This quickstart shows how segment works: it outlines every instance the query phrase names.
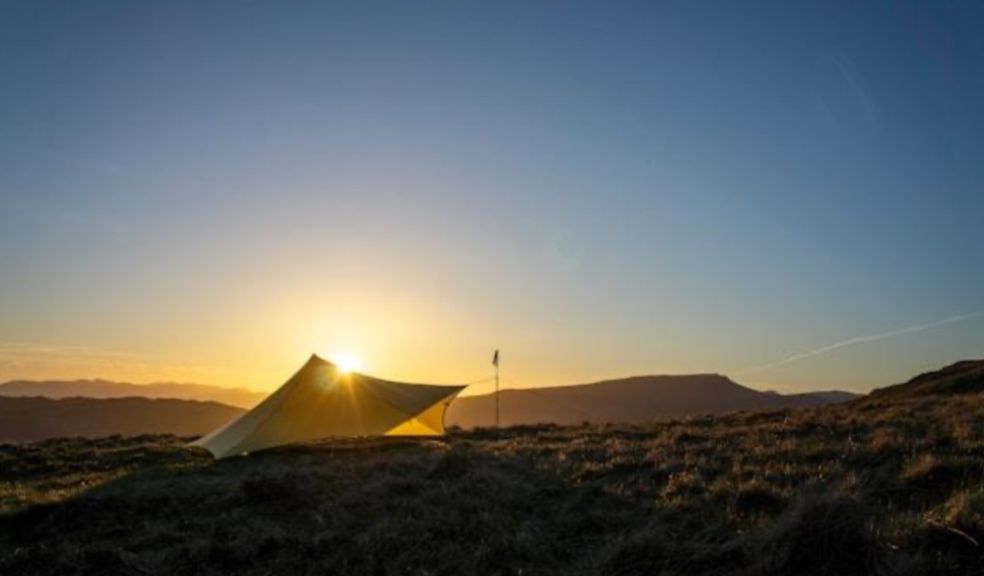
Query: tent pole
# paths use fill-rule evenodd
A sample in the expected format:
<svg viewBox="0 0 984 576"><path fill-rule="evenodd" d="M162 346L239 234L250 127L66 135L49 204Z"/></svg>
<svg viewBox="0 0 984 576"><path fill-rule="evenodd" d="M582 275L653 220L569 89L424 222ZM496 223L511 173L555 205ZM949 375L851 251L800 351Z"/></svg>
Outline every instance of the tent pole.
<svg viewBox="0 0 984 576"><path fill-rule="evenodd" d="M497 361L495 368L495 423L497 430L500 426L499 407L499 367Z"/></svg>

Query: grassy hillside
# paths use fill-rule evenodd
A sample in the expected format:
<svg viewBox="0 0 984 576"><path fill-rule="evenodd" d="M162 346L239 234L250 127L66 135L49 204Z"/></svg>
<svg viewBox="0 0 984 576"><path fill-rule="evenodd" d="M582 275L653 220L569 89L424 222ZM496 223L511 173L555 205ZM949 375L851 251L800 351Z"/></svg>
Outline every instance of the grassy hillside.
<svg viewBox="0 0 984 576"><path fill-rule="evenodd" d="M929 372L919 375L905 383L874 390L869 396L875 400L920 397L944 394L960 394L984 392L984 360L968 360L955 363L939 370Z"/></svg>
<svg viewBox="0 0 984 576"><path fill-rule="evenodd" d="M216 403L169 399L125 398L102 399L80 398L53 399L36 397L17 398L0 396L0 442L32 441L60 437L86 437L91 438L115 435L165 434L196 435L205 434L243 413L241 409Z"/></svg>
<svg viewBox="0 0 984 576"><path fill-rule="evenodd" d="M984 395L968 395L883 402L862 402L789 412L741 414L642 425L514 428L497 433L479 430L432 440L392 439L323 442L216 462L174 437L59 441L0 447L0 574L590 574L769 575L810 574L984 574Z"/></svg>

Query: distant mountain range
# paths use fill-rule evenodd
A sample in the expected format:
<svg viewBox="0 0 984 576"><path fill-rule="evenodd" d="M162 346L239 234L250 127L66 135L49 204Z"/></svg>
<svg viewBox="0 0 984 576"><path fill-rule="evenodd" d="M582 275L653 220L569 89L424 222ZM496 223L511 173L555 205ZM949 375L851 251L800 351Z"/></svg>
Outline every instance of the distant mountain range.
<svg viewBox="0 0 984 576"><path fill-rule="evenodd" d="M963 394L984 392L984 360L969 360L958 362L936 371L924 373L904 383L875 390L870 393L868 398L872 400L879 400L909 398L943 394Z"/></svg>
<svg viewBox="0 0 984 576"><path fill-rule="evenodd" d="M130 384L98 380L19 382L0 383L0 441L19 441L61 436L95 436L117 434L170 433L185 435L200 435L224 424L265 398L265 393L193 384ZM678 376L646 376L604 381L590 384L531 389L506 389L500 395L501 424L505 426L540 423L575 424L586 422L631 422L738 411L765 411L818 406L852 400L860 396L844 391L827 391L788 395L752 390L716 373ZM942 394L984 392L984 360L959 362L943 369L921 375L905 383L873 391L867 398L875 400ZM446 414L446 425L467 428L494 424L494 395L489 394L456 399Z"/></svg>
<svg viewBox="0 0 984 576"><path fill-rule="evenodd" d="M222 425L243 413L242 409L217 403L170 399L126 398L103 399L85 398L54 399L38 397L0 397L0 442L25 442L60 437L102 437L114 435L171 434L186 436L202 435Z"/></svg>
<svg viewBox="0 0 984 576"><path fill-rule="evenodd" d="M500 392L500 421L503 426L544 423L573 424L584 422L638 422L660 418L671 418L738 411L764 411L816 406L850 400L858 396L847 392L835 391L790 395L757 391L737 384L725 376L714 374L675 376L646 376L604 381L591 384L532 389L511 389ZM450 407L445 418L446 424L465 428L494 425L494 394L458 398Z"/></svg>
<svg viewBox="0 0 984 576"><path fill-rule="evenodd" d="M95 398L120 398L131 397L179 399L216 402L247 409L256 405L266 397L267 393L244 389L185 383L164 383L136 384L110 381L98 380L40 381L18 380L0 384L0 396L16 397L41 396L54 399L78 397Z"/></svg>

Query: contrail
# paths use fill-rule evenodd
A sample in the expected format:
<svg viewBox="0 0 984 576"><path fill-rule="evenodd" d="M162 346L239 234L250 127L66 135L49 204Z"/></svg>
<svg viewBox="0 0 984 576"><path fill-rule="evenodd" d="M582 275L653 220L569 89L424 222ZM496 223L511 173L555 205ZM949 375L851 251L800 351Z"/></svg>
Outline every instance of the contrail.
<svg viewBox="0 0 984 576"><path fill-rule="evenodd" d="M749 368L740 373L746 374L765 371L805 359L825 354L845 347L882 340L944 326L974 318L984 316L984 310L949 317L930 323L911 326L887 332L871 335L855 337L812 350L795 354L781 360L760 366Z"/></svg>

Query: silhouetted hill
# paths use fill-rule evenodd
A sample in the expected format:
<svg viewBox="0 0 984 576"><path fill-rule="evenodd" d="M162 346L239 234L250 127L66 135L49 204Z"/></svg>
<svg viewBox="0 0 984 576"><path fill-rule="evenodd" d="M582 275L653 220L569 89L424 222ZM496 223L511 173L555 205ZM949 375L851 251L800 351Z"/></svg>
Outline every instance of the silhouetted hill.
<svg viewBox="0 0 984 576"><path fill-rule="evenodd" d="M714 374L676 376L646 376L606 381L591 384L534 389L508 389L500 393L500 413L502 426L543 423L570 424L585 422L639 422L660 418L669 418L703 414L716 414L743 410L752 411L778 410L788 408L817 406L855 397L849 393L827 392L788 396L754 390L740 385L723 376ZM446 424L467 428L494 425L494 394L458 398L449 408L445 420Z"/></svg>
<svg viewBox="0 0 984 576"><path fill-rule="evenodd" d="M818 406L847 402L856 399L861 398L863 395L845 391L835 390L830 390L786 395L782 396L797 405L797 407Z"/></svg>
<svg viewBox="0 0 984 576"><path fill-rule="evenodd" d="M242 413L242 409L217 403L170 399L127 398L109 399L76 398L56 399L37 397L0 397L0 442L19 442L61 437L85 437L92 438L116 435L173 434L183 436L201 435L221 426Z"/></svg>
<svg viewBox="0 0 984 576"><path fill-rule="evenodd" d="M18 380L0 384L0 396L22 397L29 396L42 396L55 399L76 397L99 398L122 398L126 397L167 398L215 402L243 408L250 408L266 397L266 393L253 391L241 388L227 388L216 386L186 383L167 383L133 384L96 379L96 380L50 381L38 381Z"/></svg>
<svg viewBox="0 0 984 576"><path fill-rule="evenodd" d="M924 373L904 383L874 390L870 393L869 398L877 400L916 397L945 394L946 395L984 392L984 360L961 361L936 371Z"/></svg>

